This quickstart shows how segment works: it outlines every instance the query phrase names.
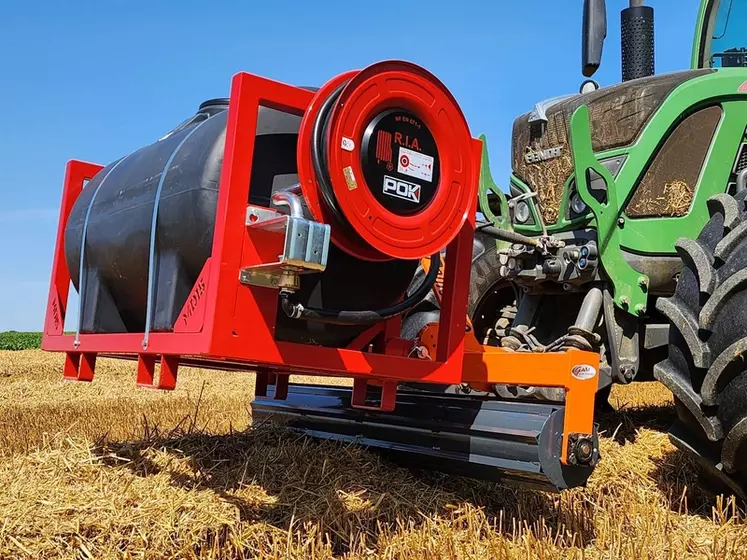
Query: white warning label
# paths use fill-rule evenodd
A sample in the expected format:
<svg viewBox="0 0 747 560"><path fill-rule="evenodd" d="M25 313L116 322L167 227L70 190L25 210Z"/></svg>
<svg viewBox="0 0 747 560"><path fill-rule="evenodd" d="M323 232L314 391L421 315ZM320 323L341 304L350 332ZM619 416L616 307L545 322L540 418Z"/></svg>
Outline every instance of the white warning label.
<svg viewBox="0 0 747 560"><path fill-rule="evenodd" d="M399 148L398 166L397 168L398 172L420 179L426 180L432 183L433 177L433 170L434 158L430 156L408 149L404 147Z"/></svg>

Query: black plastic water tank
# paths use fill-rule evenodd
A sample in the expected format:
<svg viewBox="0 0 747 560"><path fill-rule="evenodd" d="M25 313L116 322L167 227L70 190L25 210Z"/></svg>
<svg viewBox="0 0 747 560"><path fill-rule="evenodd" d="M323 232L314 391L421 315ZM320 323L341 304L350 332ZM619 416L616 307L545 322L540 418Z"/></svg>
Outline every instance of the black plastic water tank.
<svg viewBox="0 0 747 560"><path fill-rule="evenodd" d="M111 163L89 182L74 205L65 232L66 259L76 290L80 285L81 243L87 214L85 256L83 269L85 290L81 331L102 333L121 332L141 332L145 329L151 223L157 188L164 172L159 205L156 245L153 331L170 331L212 248L218 190L224 150L228 100L215 98L202 104L197 113L157 141ZM325 273L303 276L298 300L314 307L357 310L386 307L400 299L412 279L417 263L404 261L373 263L361 261L332 246ZM262 107L259 111L252 171L250 203L269 207L271 192L297 183L296 146L300 117ZM279 312L276 338L283 340L331 345L344 344L358 334L363 328L312 323L289 319ZM167 169L163 168L174 155Z"/></svg>

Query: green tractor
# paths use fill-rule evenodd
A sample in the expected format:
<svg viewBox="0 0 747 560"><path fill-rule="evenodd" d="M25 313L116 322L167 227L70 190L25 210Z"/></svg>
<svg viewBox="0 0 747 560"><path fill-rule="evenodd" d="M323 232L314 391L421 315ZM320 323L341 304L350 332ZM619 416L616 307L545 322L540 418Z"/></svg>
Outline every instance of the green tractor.
<svg viewBox="0 0 747 560"><path fill-rule="evenodd" d="M654 75L654 10L638 0L622 11L622 84L601 88L590 79L583 83L579 94L544 101L514 121L510 189L506 195L491 179L485 150L480 195L483 241L474 251L470 310L476 335L484 342L519 351L545 352L562 346L598 350L602 359L599 401L604 404L612 384L657 379L674 394L678 418L670 433L674 444L697 458L705 476L744 498L747 483L747 246L747 0L703 0L700 10L690 70ZM604 0L585 0L582 72L589 79L599 66L607 27ZM562 400L562 391L536 388L494 387L499 398Z"/></svg>

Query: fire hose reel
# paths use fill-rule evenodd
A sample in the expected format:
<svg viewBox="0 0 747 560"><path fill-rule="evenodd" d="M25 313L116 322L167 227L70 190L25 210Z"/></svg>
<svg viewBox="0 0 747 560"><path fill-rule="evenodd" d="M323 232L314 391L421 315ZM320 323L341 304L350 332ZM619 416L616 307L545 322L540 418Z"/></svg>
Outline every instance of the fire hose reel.
<svg viewBox="0 0 747 560"><path fill-rule="evenodd" d="M456 235L475 205L477 184L471 149L471 137L467 123L457 103L442 83L426 70L407 62L387 61L338 76L317 91L302 120L297 151L299 178L308 207L314 219L331 225L331 240L352 256L371 261L398 259L419 259L442 251Z"/></svg>

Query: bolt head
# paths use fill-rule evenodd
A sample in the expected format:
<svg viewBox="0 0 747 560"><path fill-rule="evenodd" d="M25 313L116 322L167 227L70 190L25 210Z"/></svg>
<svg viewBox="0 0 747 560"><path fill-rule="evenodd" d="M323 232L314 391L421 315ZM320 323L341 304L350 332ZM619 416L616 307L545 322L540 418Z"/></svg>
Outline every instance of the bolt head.
<svg viewBox="0 0 747 560"><path fill-rule="evenodd" d="M635 310L636 314L641 315L643 315L644 314L646 310L646 306L642 304L638 304L635 306Z"/></svg>
<svg viewBox="0 0 747 560"><path fill-rule="evenodd" d="M626 380L632 380L635 374L635 370L633 366L629 364L624 364L620 366L620 372Z"/></svg>
<svg viewBox="0 0 747 560"><path fill-rule="evenodd" d="M576 446L575 453L579 462L583 463L587 463L592 460L594 448L593 443L589 438L583 438L578 441Z"/></svg>
<svg viewBox="0 0 747 560"><path fill-rule="evenodd" d="M627 308L629 306L630 302L629 298L626 296L621 296L620 299L620 303L622 306Z"/></svg>
<svg viewBox="0 0 747 560"><path fill-rule="evenodd" d="M618 226L623 227L625 223L625 219L623 217L619 217L617 221Z"/></svg>

